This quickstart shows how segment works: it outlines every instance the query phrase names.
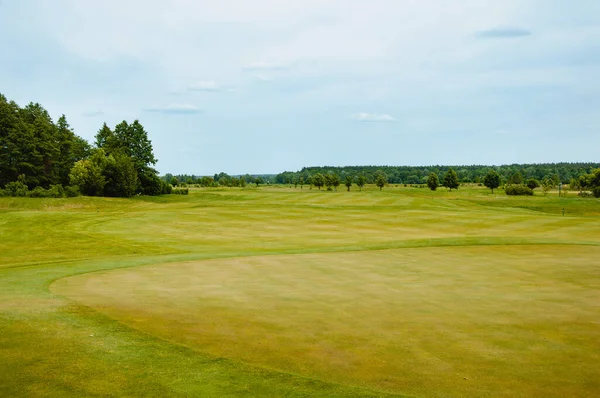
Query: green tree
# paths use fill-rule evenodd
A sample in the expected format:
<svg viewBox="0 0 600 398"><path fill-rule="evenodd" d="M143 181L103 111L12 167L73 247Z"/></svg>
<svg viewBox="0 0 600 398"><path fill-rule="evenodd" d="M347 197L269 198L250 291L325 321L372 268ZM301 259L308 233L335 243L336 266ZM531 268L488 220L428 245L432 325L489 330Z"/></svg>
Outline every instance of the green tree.
<svg viewBox="0 0 600 398"><path fill-rule="evenodd" d="M340 186L341 182L340 178L337 174L333 173L331 175L330 173L330 178L331 186L333 186L334 190L337 191L337 188Z"/></svg>
<svg viewBox="0 0 600 398"><path fill-rule="evenodd" d="M359 174L356 182L357 186L359 186L359 190L362 191L362 189L366 183L367 179L365 175L363 174Z"/></svg>
<svg viewBox="0 0 600 398"><path fill-rule="evenodd" d="M388 183L388 179L386 175L383 171L379 170L376 173L375 179L375 183L378 188L379 186L380 192L384 186Z"/></svg>
<svg viewBox="0 0 600 398"><path fill-rule="evenodd" d="M316 173L316 174L312 176L312 184L318 188L320 190L325 184L325 177L320 173Z"/></svg>
<svg viewBox="0 0 600 398"><path fill-rule="evenodd" d="M351 176L350 175L346 175L344 183L347 188L348 193L349 192L351 187L353 183L353 180Z"/></svg>
<svg viewBox="0 0 600 398"><path fill-rule="evenodd" d="M104 123L100 130L99 130L95 136L95 140L94 145L98 148L102 148L110 153L111 149L115 149L117 145L113 131L108 127L106 123Z"/></svg>
<svg viewBox="0 0 600 398"><path fill-rule="evenodd" d="M262 177L258 176L259 177L256 177L255 182L257 189L261 183L262 185L263 183L264 182Z"/></svg>
<svg viewBox="0 0 600 398"><path fill-rule="evenodd" d="M540 187L540 183L537 179L533 178L527 179L526 186L533 190L536 188Z"/></svg>
<svg viewBox="0 0 600 398"><path fill-rule="evenodd" d="M104 195L111 197L133 197L138 191L139 178L135 169L133 162L131 158L121 153L115 153L114 155L110 155L107 157L107 161L104 167L103 176L105 177L106 183L104 190Z"/></svg>
<svg viewBox="0 0 600 398"><path fill-rule="evenodd" d="M458 189L459 185L458 177L455 171L451 168L449 168L443 179L443 186L449 188L450 190L454 189Z"/></svg>
<svg viewBox="0 0 600 398"><path fill-rule="evenodd" d="M437 174L433 172L432 171L429 175L429 176L427 179L427 184L430 190L435 191L439 185L439 180Z"/></svg>
<svg viewBox="0 0 600 398"><path fill-rule="evenodd" d="M102 196L104 193L104 189L106 182L101 166L88 159L77 161L69 173L71 185L78 187L81 193L90 196Z"/></svg>
<svg viewBox="0 0 600 398"><path fill-rule="evenodd" d="M499 187L501 182L500 177L500 175L494 170L489 170L489 171L484 178L483 181L484 186L491 189L493 195L494 188L495 189Z"/></svg>
<svg viewBox="0 0 600 398"><path fill-rule="evenodd" d="M518 171L514 173L509 177L508 182L510 184L520 185L523 184L523 178L522 174Z"/></svg>

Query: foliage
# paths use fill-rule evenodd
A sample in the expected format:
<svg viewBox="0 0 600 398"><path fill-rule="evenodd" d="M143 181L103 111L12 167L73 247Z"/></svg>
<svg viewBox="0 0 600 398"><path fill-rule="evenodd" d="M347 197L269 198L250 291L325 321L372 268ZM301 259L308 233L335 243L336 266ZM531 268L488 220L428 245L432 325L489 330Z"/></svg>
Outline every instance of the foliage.
<svg viewBox="0 0 600 398"><path fill-rule="evenodd" d="M362 189L366 183L367 179L365 175L363 174L359 174L357 178L357 182L356 183L359 188L360 191L362 191Z"/></svg>
<svg viewBox="0 0 600 398"><path fill-rule="evenodd" d="M494 189L499 187L500 185L500 177L498 173L494 170L490 170L485 176L483 180L483 182L486 187L491 189L492 193Z"/></svg>
<svg viewBox="0 0 600 398"><path fill-rule="evenodd" d="M517 171L511 175L508 180L508 184L519 185L523 184L523 177L519 170Z"/></svg>
<svg viewBox="0 0 600 398"><path fill-rule="evenodd" d="M349 192L351 187L353 183L353 180L351 176L349 175L348 175L345 177L344 184L347 188L348 193Z"/></svg>
<svg viewBox="0 0 600 398"><path fill-rule="evenodd" d="M375 179L375 185L380 188L380 192L384 186L388 183L388 179L386 174L383 171L379 170L376 172Z"/></svg>
<svg viewBox="0 0 600 398"><path fill-rule="evenodd" d="M325 178L321 173L318 173L313 176L312 177L312 184L320 190L325 184L326 183Z"/></svg>
<svg viewBox="0 0 600 398"><path fill-rule="evenodd" d="M531 178L527 180L526 184L529 188L533 190L536 188L540 187L540 183L537 179L533 178Z"/></svg>
<svg viewBox="0 0 600 398"><path fill-rule="evenodd" d="M507 195L518 196L524 196L528 195L529 196L533 195L533 190L527 186L526 185L508 184L505 187L505 192Z"/></svg>
<svg viewBox="0 0 600 398"><path fill-rule="evenodd" d="M69 179L69 172L73 164L87 156L89 145L72 131L63 114L55 124L47 111L40 104L31 103L21 109L14 101L8 101L4 95L0 94L0 186L16 181L20 174L24 176L24 182L30 189L39 186L46 188L53 184L66 184Z"/></svg>
<svg viewBox="0 0 600 398"><path fill-rule="evenodd" d="M450 192L453 189L458 189L459 185L458 177L454 169L450 168L446 173L443 180L443 186L449 188Z"/></svg>
<svg viewBox="0 0 600 398"><path fill-rule="evenodd" d="M436 173L432 172L433 173L430 173L427 179L427 184L430 190L435 191L439 186L439 181L438 177Z"/></svg>
<svg viewBox="0 0 600 398"><path fill-rule="evenodd" d="M188 188L174 188L176 189L172 189L172 194L184 195L188 195L189 191Z"/></svg>

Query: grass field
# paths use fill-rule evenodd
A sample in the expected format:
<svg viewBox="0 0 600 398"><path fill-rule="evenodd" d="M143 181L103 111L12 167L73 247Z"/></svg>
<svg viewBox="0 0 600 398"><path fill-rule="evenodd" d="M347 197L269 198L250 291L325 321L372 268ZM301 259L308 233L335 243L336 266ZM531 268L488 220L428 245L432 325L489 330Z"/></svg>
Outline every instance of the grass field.
<svg viewBox="0 0 600 398"><path fill-rule="evenodd" d="M597 396L600 387L600 200L558 196L510 197L474 187L451 192L399 187L347 192L323 192L280 187L254 189L196 189L187 196L123 199L91 198L55 199L0 199L0 396L492 396Z"/></svg>

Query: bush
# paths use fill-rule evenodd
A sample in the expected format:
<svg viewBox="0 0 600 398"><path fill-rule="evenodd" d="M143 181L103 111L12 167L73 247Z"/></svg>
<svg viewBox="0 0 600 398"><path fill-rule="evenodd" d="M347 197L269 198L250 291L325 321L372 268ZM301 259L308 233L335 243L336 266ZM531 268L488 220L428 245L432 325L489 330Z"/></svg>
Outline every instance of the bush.
<svg viewBox="0 0 600 398"><path fill-rule="evenodd" d="M527 186L525 185L516 184L512 184L510 185L506 185L505 188L505 192L507 195L522 196L533 195L533 190Z"/></svg>
<svg viewBox="0 0 600 398"><path fill-rule="evenodd" d="M49 192L45 189L39 186L32 189L34 190L29 191L27 196L34 198L45 198L50 197Z"/></svg>
<svg viewBox="0 0 600 398"><path fill-rule="evenodd" d="M28 187L23 182L19 181L15 181L13 182L7 183L5 187L5 192L6 196L21 197L26 197L28 194Z"/></svg>
<svg viewBox="0 0 600 398"><path fill-rule="evenodd" d="M599 198L600 198L600 186L597 186L593 188L592 192L594 197Z"/></svg>
<svg viewBox="0 0 600 398"><path fill-rule="evenodd" d="M74 186L67 186L63 188L65 189L64 190L66 197L76 197L81 195L79 188L80 187Z"/></svg>
<svg viewBox="0 0 600 398"><path fill-rule="evenodd" d="M174 194L184 195L188 195L189 191L188 188L174 188L171 193Z"/></svg>

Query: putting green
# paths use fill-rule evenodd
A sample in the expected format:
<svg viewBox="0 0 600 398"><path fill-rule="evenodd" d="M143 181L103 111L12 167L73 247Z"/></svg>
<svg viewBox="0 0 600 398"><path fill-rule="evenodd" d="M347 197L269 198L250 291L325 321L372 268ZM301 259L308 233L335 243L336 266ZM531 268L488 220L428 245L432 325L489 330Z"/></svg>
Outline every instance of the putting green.
<svg viewBox="0 0 600 398"><path fill-rule="evenodd" d="M226 357L267 368L345 384L421 396L591 396L600 391L600 266L590 259L600 259L600 246L519 245L410 248L393 250L244 257L156 265L83 274L57 280L51 287L51 291L90 307L140 331L219 357Z"/></svg>

